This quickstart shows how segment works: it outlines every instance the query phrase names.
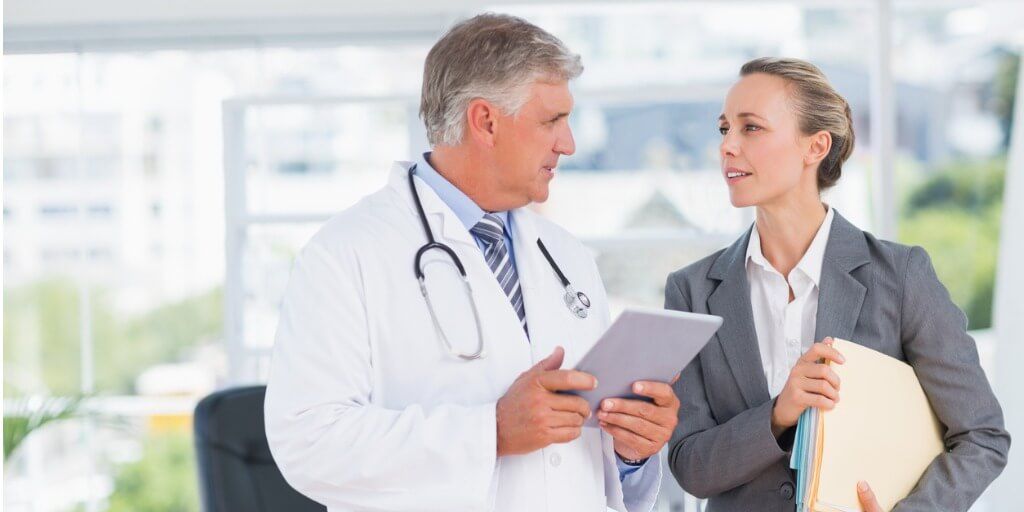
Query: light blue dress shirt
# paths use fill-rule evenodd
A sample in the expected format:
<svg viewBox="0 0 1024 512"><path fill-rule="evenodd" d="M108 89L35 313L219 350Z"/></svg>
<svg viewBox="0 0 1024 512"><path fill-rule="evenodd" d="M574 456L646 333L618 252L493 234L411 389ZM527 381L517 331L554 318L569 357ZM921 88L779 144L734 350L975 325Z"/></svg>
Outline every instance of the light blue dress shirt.
<svg viewBox="0 0 1024 512"><path fill-rule="evenodd" d="M472 232L473 227L482 219L487 212L479 207L474 201L434 169L429 161L429 152L422 154L416 161L416 175L429 185L445 204L449 206L473 237L479 248L484 252L485 248L484 242ZM512 228L513 217L509 211L492 212L501 219L504 226L504 240L511 262L515 265L514 247L510 235Z"/></svg>
<svg viewBox="0 0 1024 512"><path fill-rule="evenodd" d="M469 197L434 169L429 161L430 151L422 154L415 160L416 168L416 175L429 185L444 203L449 206L473 237L482 252L485 248L483 241L471 233L472 229L484 216L486 212L482 209ZM504 232L505 242L511 262L515 265L514 249L510 235L512 228L513 217L509 211L494 212L503 222L505 226ZM629 466L616 457L620 481L644 466Z"/></svg>

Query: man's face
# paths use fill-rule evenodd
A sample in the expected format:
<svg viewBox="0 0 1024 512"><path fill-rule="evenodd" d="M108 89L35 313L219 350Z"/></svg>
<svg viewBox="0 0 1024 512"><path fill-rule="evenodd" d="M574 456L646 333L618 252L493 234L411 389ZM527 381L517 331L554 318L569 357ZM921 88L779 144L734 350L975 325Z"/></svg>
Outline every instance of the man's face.
<svg viewBox="0 0 1024 512"><path fill-rule="evenodd" d="M575 150L574 140L569 126L568 117L573 106L573 98L566 82L550 83L536 82L529 88L528 99L516 115L499 115L494 147L497 167L496 178L499 182L499 189L513 202L523 206L531 202L543 202L548 198L550 181L553 177L560 155L572 155Z"/></svg>

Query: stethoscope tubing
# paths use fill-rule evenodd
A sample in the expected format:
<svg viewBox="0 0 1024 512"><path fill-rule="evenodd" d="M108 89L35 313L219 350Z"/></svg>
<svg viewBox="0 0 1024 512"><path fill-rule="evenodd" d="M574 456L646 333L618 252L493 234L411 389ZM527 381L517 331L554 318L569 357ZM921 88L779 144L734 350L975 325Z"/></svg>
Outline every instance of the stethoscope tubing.
<svg viewBox="0 0 1024 512"><path fill-rule="evenodd" d="M417 212L428 242L418 249L414 258L414 273L419 283L420 290L426 301L433 325L443 343L450 353L464 360L474 360L484 357L484 343L479 313L473 298L473 292L464 266L461 260L452 248L436 240L433 235L414 181L415 164L408 170L408 182ZM453 348L437 319L434 308L425 284L425 275L423 271L422 258L430 250L439 250L446 253L455 265L463 281L472 306L478 338L477 350L473 353L467 354L460 353ZM559 267L542 241L538 238L537 245L553 270L564 288L566 306L580 319L586 318L590 305L589 299L584 293L575 291L571 283Z"/></svg>

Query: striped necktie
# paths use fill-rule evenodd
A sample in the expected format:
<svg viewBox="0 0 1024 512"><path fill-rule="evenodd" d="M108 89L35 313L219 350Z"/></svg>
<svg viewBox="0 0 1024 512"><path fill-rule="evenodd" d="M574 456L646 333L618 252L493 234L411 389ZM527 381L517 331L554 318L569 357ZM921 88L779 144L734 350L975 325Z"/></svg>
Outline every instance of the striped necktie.
<svg viewBox="0 0 1024 512"><path fill-rule="evenodd" d="M495 275L499 284L509 299L524 329L528 334L523 296L516 270L505 243L504 226L500 217L488 212L471 230L472 234L478 238L484 245L484 257L489 267Z"/></svg>

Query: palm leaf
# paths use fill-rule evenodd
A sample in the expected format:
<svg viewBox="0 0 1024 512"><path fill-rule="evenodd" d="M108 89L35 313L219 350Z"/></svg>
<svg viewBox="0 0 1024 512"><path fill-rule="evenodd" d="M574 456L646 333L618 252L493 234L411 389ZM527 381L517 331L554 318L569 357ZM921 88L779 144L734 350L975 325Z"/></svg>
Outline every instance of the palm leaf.
<svg viewBox="0 0 1024 512"><path fill-rule="evenodd" d="M6 400L3 421L3 440L4 460L8 459L15 449L35 430L50 422L71 417L75 415L85 397L79 395L67 397L29 397L11 400Z"/></svg>

